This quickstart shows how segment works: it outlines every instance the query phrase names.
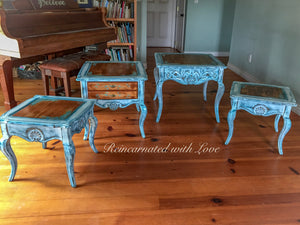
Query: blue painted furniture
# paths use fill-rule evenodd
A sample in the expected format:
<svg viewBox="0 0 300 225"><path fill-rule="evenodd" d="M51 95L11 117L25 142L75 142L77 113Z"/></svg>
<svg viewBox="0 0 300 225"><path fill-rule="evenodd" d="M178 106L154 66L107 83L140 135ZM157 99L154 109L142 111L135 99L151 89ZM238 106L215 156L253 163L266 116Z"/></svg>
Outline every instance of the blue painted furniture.
<svg viewBox="0 0 300 225"><path fill-rule="evenodd" d="M81 92L82 98L96 99L96 105L102 108L109 108L114 111L120 108L124 108L132 104L136 105L138 111L141 111L139 122L140 131L143 138L145 138L144 127L144 123L147 113L147 109L144 103L144 84L147 79L147 75L141 62L135 61L125 62L91 61L87 61L82 67L76 79L81 82Z"/></svg>
<svg viewBox="0 0 300 225"><path fill-rule="evenodd" d="M83 128L85 128L84 140L87 140L89 130L89 142L91 147L96 154L98 152L94 144L94 136L97 125L97 120L94 116L93 111L95 101L86 99L65 97L45 96L34 96L34 97L24 102L3 114L0 118L1 129L2 131L1 150L11 163L12 170L9 178L9 182L13 180L15 176L17 168L17 159L11 147L10 142L11 136L18 136L30 142L40 142L43 144L43 148L46 148L47 142L53 139L58 139L63 142L67 171L70 183L72 187L76 187L76 182L74 176L74 165L75 147L71 137L76 133L80 133Z"/></svg>
<svg viewBox="0 0 300 225"><path fill-rule="evenodd" d="M215 112L216 120L219 124L220 121L219 116L219 104L222 97L224 93L225 88L223 82L223 73L226 66L221 62L213 56L209 54L193 54L171 53L155 53L156 67L154 70L154 75L156 83L156 94L155 92L154 101L158 96L159 105L156 122L159 122L162 112L163 105L162 88L164 82L168 80L172 80L184 85L198 85L204 83L203 92L205 102L206 100L206 93L208 81L212 80L218 82L218 89L215 100Z"/></svg>
<svg viewBox="0 0 300 225"><path fill-rule="evenodd" d="M278 140L278 150L280 155L284 154L283 153L282 148L282 143L285 136L291 127L291 121L289 117L290 116L291 108L297 106L295 99L291 90L287 87L271 85L243 82L237 82L233 82L230 94L231 102L232 107L228 114L227 118L229 127L229 133L227 139L225 143L227 145L230 141L233 134L234 125L234 121L236 114L236 110L245 110L253 115L266 116L276 115L275 121L274 123L275 131L278 132L278 123L282 115L284 122L283 128L280 133Z"/></svg>

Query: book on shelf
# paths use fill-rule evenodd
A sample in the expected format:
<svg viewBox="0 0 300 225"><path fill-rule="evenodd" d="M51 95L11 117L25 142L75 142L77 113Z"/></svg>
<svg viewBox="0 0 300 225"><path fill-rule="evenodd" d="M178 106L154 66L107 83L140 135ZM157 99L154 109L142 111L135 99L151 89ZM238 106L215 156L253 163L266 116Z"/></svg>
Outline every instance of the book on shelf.
<svg viewBox="0 0 300 225"><path fill-rule="evenodd" d="M136 20L135 15L136 5L135 7L136 0L99 0L99 7L105 7L107 12L106 19L107 23L111 26L115 27L116 33L116 40L110 41L107 43L108 47L106 50L106 54L110 55L112 61L125 61L136 60L136 49L135 51L136 43L135 37L136 27Z"/></svg>
<svg viewBox="0 0 300 225"><path fill-rule="evenodd" d="M117 35L117 39L109 42L107 43L133 43L134 41L134 24L128 22L114 23L114 21L107 23L110 24L112 26L116 27Z"/></svg>
<svg viewBox="0 0 300 225"><path fill-rule="evenodd" d="M131 46L127 47L112 47L108 49L105 50L105 53L111 57L111 61L129 61L133 59L133 54Z"/></svg>
<svg viewBox="0 0 300 225"><path fill-rule="evenodd" d="M130 18L134 18L134 4L132 1L130 4L130 10L129 8L130 12Z"/></svg>
<svg viewBox="0 0 300 225"><path fill-rule="evenodd" d="M134 3L130 1L118 0L98 0L99 2L99 6L107 8L107 18L124 18L128 19L130 18L134 18Z"/></svg>
<svg viewBox="0 0 300 225"><path fill-rule="evenodd" d="M130 58L133 58L133 53L132 46L129 46L129 54Z"/></svg>

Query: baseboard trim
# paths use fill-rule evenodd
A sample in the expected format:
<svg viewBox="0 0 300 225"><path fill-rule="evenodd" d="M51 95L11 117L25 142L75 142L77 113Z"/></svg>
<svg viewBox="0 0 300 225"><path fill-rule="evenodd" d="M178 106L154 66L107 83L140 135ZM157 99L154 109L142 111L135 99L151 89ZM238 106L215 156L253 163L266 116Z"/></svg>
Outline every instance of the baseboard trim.
<svg viewBox="0 0 300 225"><path fill-rule="evenodd" d="M300 116L300 106L296 106L298 107L293 107L292 110L293 112Z"/></svg>
<svg viewBox="0 0 300 225"><path fill-rule="evenodd" d="M147 62L141 64L143 64L145 71L147 68Z"/></svg>
<svg viewBox="0 0 300 225"><path fill-rule="evenodd" d="M193 54L191 53L200 54L212 54L214 56L221 57L225 57L229 56L229 52L210 52L194 51L184 51L184 53L189 53Z"/></svg>
<svg viewBox="0 0 300 225"><path fill-rule="evenodd" d="M227 67L231 70L236 73L247 81L250 82L261 83L263 83L259 80L253 75L249 73L242 70L234 65L230 63L228 63Z"/></svg>
<svg viewBox="0 0 300 225"><path fill-rule="evenodd" d="M227 67L234 72L243 78L247 81L249 82L262 83L261 81L256 78L256 77L249 73L242 70L234 65L230 63L228 63ZM300 116L300 106L296 106L298 107L294 107L293 106L292 111L295 113Z"/></svg>

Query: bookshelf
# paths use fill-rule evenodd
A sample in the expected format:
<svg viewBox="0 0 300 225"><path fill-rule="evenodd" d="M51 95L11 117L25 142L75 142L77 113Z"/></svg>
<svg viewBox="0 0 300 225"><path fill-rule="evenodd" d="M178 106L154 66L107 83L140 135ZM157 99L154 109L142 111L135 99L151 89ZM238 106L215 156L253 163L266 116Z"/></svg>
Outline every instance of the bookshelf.
<svg viewBox="0 0 300 225"><path fill-rule="evenodd" d="M117 34L117 40L111 41L107 43L108 48L106 50L106 54L110 55L112 61L136 61L136 51L137 47L136 40L137 26L136 22L137 18L137 0L99 0L99 7L105 7L107 11L107 15L106 20L107 24L115 27Z"/></svg>

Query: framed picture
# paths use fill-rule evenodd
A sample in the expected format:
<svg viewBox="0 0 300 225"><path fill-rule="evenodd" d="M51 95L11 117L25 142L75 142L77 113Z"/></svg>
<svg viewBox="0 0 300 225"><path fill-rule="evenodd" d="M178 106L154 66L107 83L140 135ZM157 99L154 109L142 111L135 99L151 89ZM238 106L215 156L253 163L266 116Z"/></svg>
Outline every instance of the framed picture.
<svg viewBox="0 0 300 225"><path fill-rule="evenodd" d="M93 0L77 0L78 5L83 8L92 8L93 6Z"/></svg>
<svg viewBox="0 0 300 225"><path fill-rule="evenodd" d="M78 0L78 4L88 4L89 1L87 0Z"/></svg>

